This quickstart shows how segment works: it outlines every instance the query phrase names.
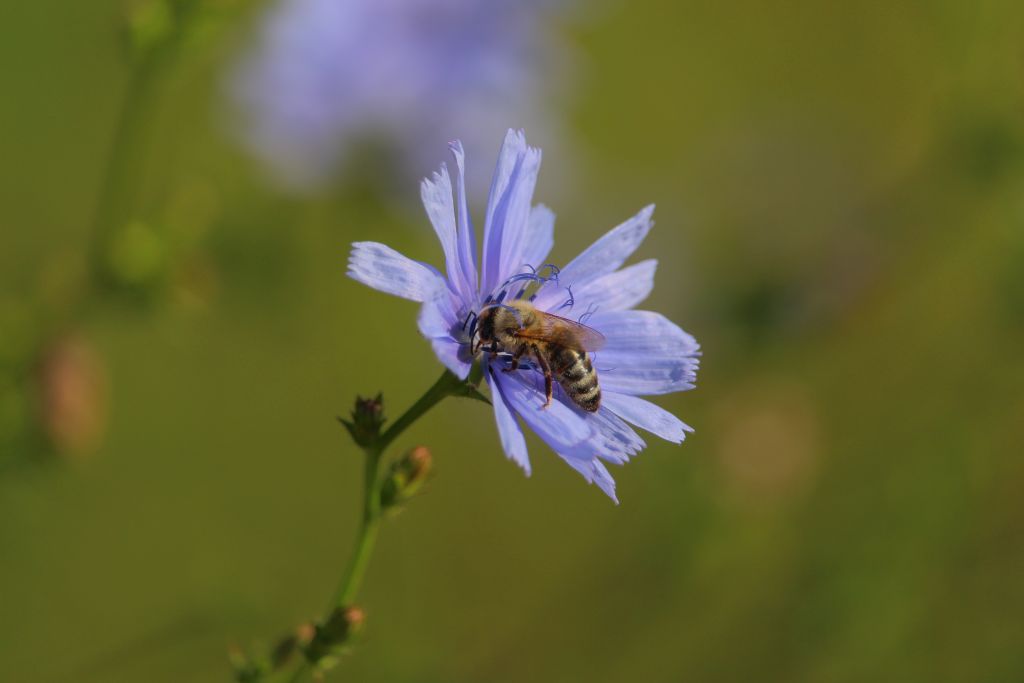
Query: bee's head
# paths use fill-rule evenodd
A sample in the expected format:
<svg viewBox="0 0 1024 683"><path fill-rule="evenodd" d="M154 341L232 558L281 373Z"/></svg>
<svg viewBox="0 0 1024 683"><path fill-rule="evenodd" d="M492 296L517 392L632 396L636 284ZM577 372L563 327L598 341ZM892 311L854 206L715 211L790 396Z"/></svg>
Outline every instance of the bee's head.
<svg viewBox="0 0 1024 683"><path fill-rule="evenodd" d="M495 345L499 347L504 347L515 341L515 335L522 327L519 311L507 306L499 304L485 308L480 312L476 323L477 347L488 345Z"/></svg>

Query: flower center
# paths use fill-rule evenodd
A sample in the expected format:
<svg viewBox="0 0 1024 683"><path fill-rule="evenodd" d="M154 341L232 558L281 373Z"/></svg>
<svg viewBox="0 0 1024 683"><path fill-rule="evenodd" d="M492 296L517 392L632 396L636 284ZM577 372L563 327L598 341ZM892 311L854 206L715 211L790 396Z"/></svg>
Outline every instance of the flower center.
<svg viewBox="0 0 1024 683"><path fill-rule="evenodd" d="M497 306L509 308L509 302L522 300L533 302L548 284L558 285L560 270L555 264L546 264L537 269L527 263L524 267L530 271L514 275L506 280L485 297L479 308L460 312L463 320L459 334L453 336L468 344L475 336L480 313L486 309ZM567 286L568 298L558 309L571 308L575 302L570 288Z"/></svg>

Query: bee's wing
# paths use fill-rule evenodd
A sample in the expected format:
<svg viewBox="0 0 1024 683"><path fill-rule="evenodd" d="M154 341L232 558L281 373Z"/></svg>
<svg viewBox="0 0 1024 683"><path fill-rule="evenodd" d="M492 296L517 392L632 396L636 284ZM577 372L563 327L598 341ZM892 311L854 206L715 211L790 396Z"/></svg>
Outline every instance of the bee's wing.
<svg viewBox="0 0 1024 683"><path fill-rule="evenodd" d="M585 351L597 351L605 345L605 337L598 331L581 323L549 313L537 310L535 313L537 317L537 323L529 330L519 331L518 337L529 338L562 343L574 341Z"/></svg>

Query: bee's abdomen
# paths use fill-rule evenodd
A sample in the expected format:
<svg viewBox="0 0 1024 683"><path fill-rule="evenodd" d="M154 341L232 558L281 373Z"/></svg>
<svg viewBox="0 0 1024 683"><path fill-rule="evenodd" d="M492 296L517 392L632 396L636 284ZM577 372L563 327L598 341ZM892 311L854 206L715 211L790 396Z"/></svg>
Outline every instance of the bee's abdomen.
<svg viewBox="0 0 1024 683"><path fill-rule="evenodd" d="M556 367L558 380L568 396L580 407L589 412L596 412L600 406L601 394L597 375L587 354L573 349L563 348L556 355Z"/></svg>

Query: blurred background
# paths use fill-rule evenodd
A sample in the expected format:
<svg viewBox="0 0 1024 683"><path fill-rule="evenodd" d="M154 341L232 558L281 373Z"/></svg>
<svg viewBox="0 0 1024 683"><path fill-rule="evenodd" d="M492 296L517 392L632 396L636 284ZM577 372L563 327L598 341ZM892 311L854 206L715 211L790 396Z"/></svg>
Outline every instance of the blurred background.
<svg viewBox="0 0 1024 683"><path fill-rule="evenodd" d="M439 375L440 366L415 329L416 306L361 287L343 275L349 242L373 239L440 266L440 250L418 203L418 180L446 159L448 138L465 140L477 227L503 130L519 126L546 153L536 196L558 214L554 262L562 262L650 201L658 223L636 258L659 257L658 285L648 303L696 335L706 351L696 391L657 399L697 430L681 447L657 441L616 475L621 506L616 507L531 436L532 478L504 459L487 406L451 399L401 437L393 453L424 443L433 450L437 476L383 532L359 601L368 614L366 632L335 680L448 682L593 681L1022 681L1024 671L1024 8L1007 0L920 3L712 2L503 3L496 0L281 1L201 0L41 0L0 4L0 679L14 681L229 681L228 645L256 646L321 613L349 553L361 496L361 460L334 416L348 414L355 395L382 392L394 417Z"/></svg>

